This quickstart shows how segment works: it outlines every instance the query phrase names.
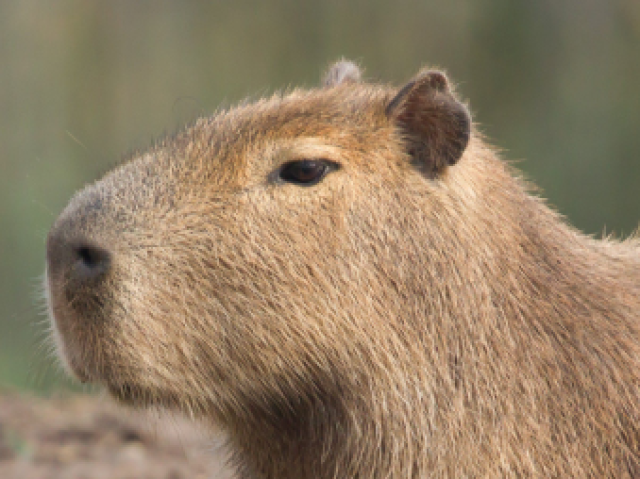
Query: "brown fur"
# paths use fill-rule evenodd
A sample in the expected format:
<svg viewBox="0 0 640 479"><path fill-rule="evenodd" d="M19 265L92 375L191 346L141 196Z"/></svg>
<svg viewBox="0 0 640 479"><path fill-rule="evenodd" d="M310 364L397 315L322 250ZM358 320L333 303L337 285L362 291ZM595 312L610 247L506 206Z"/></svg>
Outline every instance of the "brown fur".
<svg viewBox="0 0 640 479"><path fill-rule="evenodd" d="M403 89L360 83L353 69L342 64L342 72L329 71L324 88L278 95L208 117L130 161L76 195L52 229L49 240L49 298L59 346L71 370L83 380L101 383L115 396L132 405L161 405L186 411L226 429L240 478L638 477L640 471L640 247L636 239L595 241L572 228L535 196L473 128L468 136L468 116L441 73L424 72ZM74 283L72 268L59 259L54 243L72 244L79 239L107 248L113 256L108 273L98 282ZM287 161L326 158L340 165L313 188L273 181L275 170Z"/></svg>

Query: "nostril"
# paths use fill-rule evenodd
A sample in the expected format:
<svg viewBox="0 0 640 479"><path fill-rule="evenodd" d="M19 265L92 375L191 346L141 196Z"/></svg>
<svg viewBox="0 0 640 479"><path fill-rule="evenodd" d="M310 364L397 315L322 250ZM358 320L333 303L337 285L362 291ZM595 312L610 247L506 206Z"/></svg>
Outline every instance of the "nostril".
<svg viewBox="0 0 640 479"><path fill-rule="evenodd" d="M102 253L95 248L90 247L86 246L82 246L77 248L77 254L79 258L84 264L86 267L91 268L97 267L103 259L102 257Z"/></svg>
<svg viewBox="0 0 640 479"><path fill-rule="evenodd" d="M111 260L111 256L108 251L100 247L93 245L83 244L75 247L76 262L75 266L78 274L87 279L96 278L107 272L110 266Z"/></svg>

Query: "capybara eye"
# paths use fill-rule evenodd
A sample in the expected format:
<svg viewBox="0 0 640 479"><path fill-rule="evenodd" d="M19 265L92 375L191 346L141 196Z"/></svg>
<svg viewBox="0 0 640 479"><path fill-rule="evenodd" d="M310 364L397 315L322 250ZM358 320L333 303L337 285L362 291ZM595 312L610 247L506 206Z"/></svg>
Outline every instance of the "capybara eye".
<svg viewBox="0 0 640 479"><path fill-rule="evenodd" d="M326 174L330 168L330 163L324 160L310 160L306 159L289 162L282 166L279 173L280 179L287 182L302 186L311 186L317 184Z"/></svg>

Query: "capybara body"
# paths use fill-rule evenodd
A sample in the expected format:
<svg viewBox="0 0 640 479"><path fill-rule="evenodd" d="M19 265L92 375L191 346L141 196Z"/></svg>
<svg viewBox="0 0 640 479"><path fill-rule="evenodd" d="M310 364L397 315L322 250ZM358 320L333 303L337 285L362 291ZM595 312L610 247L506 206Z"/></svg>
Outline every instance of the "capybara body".
<svg viewBox="0 0 640 479"><path fill-rule="evenodd" d="M443 74L424 70L403 88L363 83L355 65L343 61L330 68L322 88L294 91L243 105L201 120L128 161L76 195L51 230L47 243L49 300L55 338L66 365L80 380L101 383L118 399L137 406L159 405L184 411L225 429L239 478L246 478L601 477L639 477L640 473L640 246L637 240L595 240L576 231L532 193L516 173L483 140Z"/></svg>

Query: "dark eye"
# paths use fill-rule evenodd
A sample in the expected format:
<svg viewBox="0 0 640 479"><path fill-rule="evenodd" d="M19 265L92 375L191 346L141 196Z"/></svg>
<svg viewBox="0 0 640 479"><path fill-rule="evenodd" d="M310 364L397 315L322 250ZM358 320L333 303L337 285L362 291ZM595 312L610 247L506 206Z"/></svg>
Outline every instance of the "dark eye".
<svg viewBox="0 0 640 479"><path fill-rule="evenodd" d="M287 163L283 165L279 172L279 178L284 181L302 186L311 186L317 184L326 174L330 169L333 164L325 160L298 160Z"/></svg>

